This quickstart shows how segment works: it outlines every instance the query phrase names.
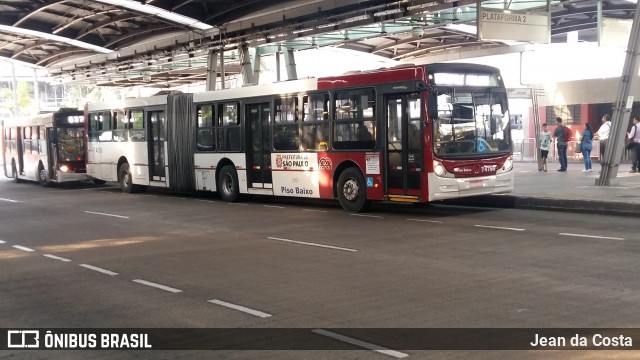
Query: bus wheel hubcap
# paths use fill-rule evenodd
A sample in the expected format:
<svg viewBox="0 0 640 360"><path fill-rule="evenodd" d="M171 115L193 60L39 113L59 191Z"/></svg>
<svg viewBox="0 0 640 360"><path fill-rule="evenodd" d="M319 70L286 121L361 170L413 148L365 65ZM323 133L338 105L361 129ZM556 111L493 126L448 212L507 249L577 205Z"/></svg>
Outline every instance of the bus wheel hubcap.
<svg viewBox="0 0 640 360"><path fill-rule="evenodd" d="M350 179L345 182L345 183L343 187L343 193L345 198L350 201L354 201L358 196L359 191L359 187L355 179Z"/></svg>
<svg viewBox="0 0 640 360"><path fill-rule="evenodd" d="M40 180L42 181L46 181L46 171L45 169L41 169L40 172Z"/></svg>
<svg viewBox="0 0 640 360"><path fill-rule="evenodd" d="M230 175L226 175L224 182L223 191L227 194L231 194L233 187L233 180L231 176Z"/></svg>

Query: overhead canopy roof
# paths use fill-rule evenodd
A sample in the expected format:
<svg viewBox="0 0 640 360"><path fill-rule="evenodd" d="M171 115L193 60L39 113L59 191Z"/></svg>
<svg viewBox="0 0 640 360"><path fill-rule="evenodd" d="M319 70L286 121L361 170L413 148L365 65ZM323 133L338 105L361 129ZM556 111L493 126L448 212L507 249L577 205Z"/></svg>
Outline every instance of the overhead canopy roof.
<svg viewBox="0 0 640 360"><path fill-rule="evenodd" d="M206 58L209 50L225 49L225 71L231 74L239 72L237 48L242 42L264 54L279 50L277 45L297 49L304 49L322 46L340 46L399 60L407 60L454 48L490 48L505 47L504 43L478 41L475 34L476 0L294 0L177 0L0 0L0 56L47 68L57 81L119 86L154 85L168 87L205 80L207 63ZM596 41L597 0L556 1L550 2L552 41L564 41L568 32L579 31L580 41ZM636 4L623 0L603 0L602 7L604 17L632 19ZM545 13L546 1L510 1L510 9L539 13ZM504 2L483 1L483 6L504 8Z"/></svg>

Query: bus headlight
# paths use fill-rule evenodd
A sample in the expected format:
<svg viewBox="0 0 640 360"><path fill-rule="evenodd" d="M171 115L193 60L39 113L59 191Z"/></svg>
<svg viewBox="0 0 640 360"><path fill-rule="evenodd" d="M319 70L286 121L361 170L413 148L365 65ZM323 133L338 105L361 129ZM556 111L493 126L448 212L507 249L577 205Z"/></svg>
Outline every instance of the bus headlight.
<svg viewBox="0 0 640 360"><path fill-rule="evenodd" d="M68 166L67 165L64 165L60 166L60 171L64 172L68 172L70 170Z"/></svg>
<svg viewBox="0 0 640 360"><path fill-rule="evenodd" d="M445 176L447 172L444 166L438 161L433 160L434 173L438 176L441 177Z"/></svg>
<svg viewBox="0 0 640 360"><path fill-rule="evenodd" d="M509 158L507 158L501 170L503 171L501 172L507 172L512 170L513 168L513 160L511 155Z"/></svg>

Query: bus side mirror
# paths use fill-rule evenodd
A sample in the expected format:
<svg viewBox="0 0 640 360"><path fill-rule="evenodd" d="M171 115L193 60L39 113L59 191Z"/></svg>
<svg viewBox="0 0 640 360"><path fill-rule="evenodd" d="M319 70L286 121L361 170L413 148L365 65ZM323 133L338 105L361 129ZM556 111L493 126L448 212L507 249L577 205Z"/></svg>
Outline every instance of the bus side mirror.
<svg viewBox="0 0 640 360"><path fill-rule="evenodd" d="M437 119L438 117L438 104L437 93L434 91L430 91L428 97L427 110L428 108L428 117L431 119Z"/></svg>

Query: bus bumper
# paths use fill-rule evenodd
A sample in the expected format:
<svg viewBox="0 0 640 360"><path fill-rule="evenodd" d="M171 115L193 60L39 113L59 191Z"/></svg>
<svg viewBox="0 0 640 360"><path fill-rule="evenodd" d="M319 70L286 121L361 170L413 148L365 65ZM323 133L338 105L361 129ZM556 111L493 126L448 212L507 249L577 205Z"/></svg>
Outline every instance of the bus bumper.
<svg viewBox="0 0 640 360"><path fill-rule="evenodd" d="M439 177L432 173L428 173L429 201L452 199L471 196L505 193L513 192L514 183L514 173L513 170L506 173L496 175L467 178L447 178Z"/></svg>
<svg viewBox="0 0 640 360"><path fill-rule="evenodd" d="M64 182L81 181L85 181L90 179L86 173L68 173L57 170L56 173L57 177L56 175L57 182Z"/></svg>

